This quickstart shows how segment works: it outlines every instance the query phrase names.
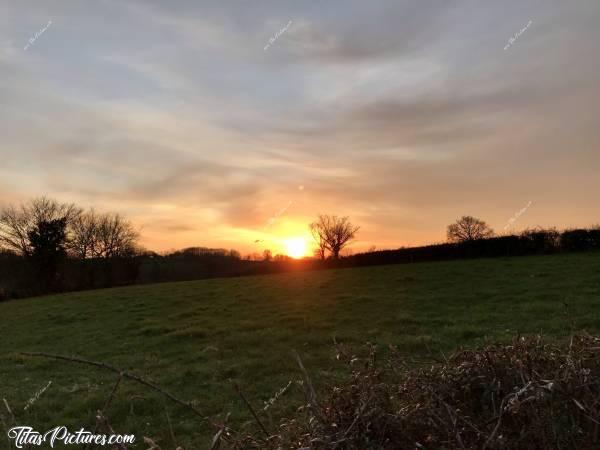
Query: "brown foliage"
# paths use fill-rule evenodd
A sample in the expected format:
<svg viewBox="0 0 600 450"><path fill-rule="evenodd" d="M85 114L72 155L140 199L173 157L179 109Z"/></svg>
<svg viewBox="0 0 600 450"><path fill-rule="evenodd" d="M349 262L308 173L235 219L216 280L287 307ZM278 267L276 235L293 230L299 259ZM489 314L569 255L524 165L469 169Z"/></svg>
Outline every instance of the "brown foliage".
<svg viewBox="0 0 600 450"><path fill-rule="evenodd" d="M394 351L382 362L377 362L375 348L371 347L367 358L358 358L341 348L337 355L348 364L351 373L344 382L330 388L318 403L314 397L314 391L307 389L307 404L293 417L283 419L277 432L265 439L260 433L242 436L222 432L220 436L227 448L295 449L299 448L322 449L575 449L600 448L600 339L585 335L573 337L569 346L564 347L543 343L540 337L516 337L511 345L493 344L476 351L468 350L459 351L445 362L418 369L406 369Z"/></svg>
<svg viewBox="0 0 600 450"><path fill-rule="evenodd" d="M319 450L332 449L380 450L405 449L513 449L520 450L543 449L600 449L600 338L585 335L572 336L569 345L561 346L543 342L542 337L516 337L510 345L492 344L477 350L461 350L443 362L411 368L394 347L385 358L379 357L375 346L369 345L359 358L342 345L337 346L337 358L348 367L348 376L318 395L300 357L295 355L304 380L296 382L305 392L305 401L292 416L280 419L279 427L267 426L237 384L233 384L243 402L253 415L257 424L252 431L237 431L229 425L229 414L221 421L211 420L191 403L178 398L148 380L108 364L74 357L39 353L22 353L27 356L48 358L95 367L115 373L118 377L102 411L98 411L99 428L111 428L104 412L116 397L117 388L122 379L134 381L162 394L212 426L216 433L209 449ZM9 416L2 424L6 429L12 422L10 409L5 401ZM159 449L152 439L146 438L145 443L151 448Z"/></svg>

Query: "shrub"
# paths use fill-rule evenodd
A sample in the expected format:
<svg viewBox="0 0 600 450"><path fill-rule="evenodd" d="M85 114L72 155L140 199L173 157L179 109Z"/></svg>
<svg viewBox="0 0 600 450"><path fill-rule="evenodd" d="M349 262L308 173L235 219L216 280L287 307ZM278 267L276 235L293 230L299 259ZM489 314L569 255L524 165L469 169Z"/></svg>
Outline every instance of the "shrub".
<svg viewBox="0 0 600 450"><path fill-rule="evenodd" d="M376 357L375 347L371 347L366 358L358 358L342 348L337 353L351 371L344 381L328 389L320 402L313 394L309 378L305 380L307 402L294 416L282 419L278 431L266 439L264 432L242 435L223 427L218 438L228 448L294 449L299 448L314 449L583 449L600 448L600 339L585 335L573 337L567 346L544 343L540 337L518 337L509 345L494 344L478 350L461 350L444 362L416 369L406 369L395 351L380 362Z"/></svg>
<svg viewBox="0 0 600 450"><path fill-rule="evenodd" d="M576 229L572 230L568 230L564 231L561 235L561 246L564 251L582 251L587 250L591 248L591 243L588 230L582 229Z"/></svg>
<svg viewBox="0 0 600 450"><path fill-rule="evenodd" d="M559 243L560 235L556 229L545 229L537 228L535 229L527 229L521 233L521 238L525 240L527 247L529 247L531 253L552 253L559 249L560 245Z"/></svg>

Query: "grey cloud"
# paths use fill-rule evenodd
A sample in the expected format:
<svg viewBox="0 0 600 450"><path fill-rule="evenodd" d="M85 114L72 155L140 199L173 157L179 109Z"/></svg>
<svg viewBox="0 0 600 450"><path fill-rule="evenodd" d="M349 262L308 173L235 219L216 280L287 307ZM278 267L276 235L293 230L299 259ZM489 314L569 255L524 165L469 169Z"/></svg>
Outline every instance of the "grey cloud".
<svg viewBox="0 0 600 450"><path fill-rule="evenodd" d="M557 199L564 205L570 202L555 181L578 183L595 193L594 171L598 164L598 131L593 118L599 114L597 75L600 64L593 56L600 36L597 25L600 8L596 0L581 0L575 3L533 0L497 3L472 0L332 1L183 1L136 1L124 3L113 0L87 5L52 0L34 8L26 3L0 5L0 72L0 118L3 197L17 197L35 189L91 201L130 206L141 218L154 203L163 202L185 211L210 208L225 225L253 228L287 203L288 190L305 183L308 201L295 203L293 213L309 217L323 207L353 213L375 234L395 225L416 233L421 226L406 216L443 221L461 208L479 210L493 218L499 205L511 212L535 193L540 203ZM26 55L21 51L23 43L50 18L54 23ZM506 52L503 45L532 18L533 24ZM290 19L293 25L265 52L263 46ZM177 231L168 221L156 228ZM587 204L581 196L577 207L584 212Z"/></svg>

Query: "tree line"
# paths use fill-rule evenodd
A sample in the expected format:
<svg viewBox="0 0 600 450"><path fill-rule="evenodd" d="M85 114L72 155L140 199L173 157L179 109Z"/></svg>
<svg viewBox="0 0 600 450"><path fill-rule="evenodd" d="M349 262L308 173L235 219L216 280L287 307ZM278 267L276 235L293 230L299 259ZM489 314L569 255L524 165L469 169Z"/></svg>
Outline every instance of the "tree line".
<svg viewBox="0 0 600 450"><path fill-rule="evenodd" d="M561 231L554 228L540 228L526 229L517 234L497 235L492 230L485 222L470 216L465 216L447 227L447 242L443 243L416 247L374 251L354 255L344 259L345 266L361 266L410 263L488 257L505 257L550 254L600 250L600 226L590 228L572 229Z"/></svg>
<svg viewBox="0 0 600 450"><path fill-rule="evenodd" d="M105 258L134 255L138 248L139 234L130 222L117 213L97 213L94 209L84 210L71 203L62 203L46 197L38 197L17 207L11 205L0 210L0 247L23 256L33 256L39 253L47 253L52 250L56 253L77 258Z"/></svg>
<svg viewBox="0 0 600 450"><path fill-rule="evenodd" d="M273 255L269 249L262 254L244 258L235 250L193 247L161 254L145 250L139 244L140 234L129 220L117 213L99 212L92 208L85 210L71 203L62 203L46 197L39 197L17 206L8 206L0 209L0 299L141 283L191 280L204 278L237 276L303 270L482 257L510 256L591 250L600 249L600 228L567 230L543 229L526 230L517 235L496 236L493 230L483 220L470 216L463 216L446 228L447 243L392 250L371 250L365 253L342 257L343 252L356 237L360 229L346 217L322 214L308 227L315 241L315 258L294 260L284 255Z"/></svg>
<svg viewBox="0 0 600 450"><path fill-rule="evenodd" d="M72 264L68 260L129 259L141 253L138 245L139 235L130 222L117 213L98 213L93 209L85 210L71 203L62 203L46 197L39 197L17 206L8 205L0 210L0 249L3 253L1 262L0 297L7 296L7 285L14 291L36 294L83 288L95 285L88 278L98 280L99 276L91 271L92 264ZM102 264L105 279L109 269L118 270L125 274L131 274L121 261Z"/></svg>

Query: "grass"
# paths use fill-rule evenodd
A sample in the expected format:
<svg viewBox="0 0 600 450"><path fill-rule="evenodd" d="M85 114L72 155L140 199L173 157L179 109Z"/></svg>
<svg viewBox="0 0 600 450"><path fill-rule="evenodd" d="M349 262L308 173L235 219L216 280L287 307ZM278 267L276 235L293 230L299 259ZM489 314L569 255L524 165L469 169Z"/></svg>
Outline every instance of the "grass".
<svg viewBox="0 0 600 450"><path fill-rule="evenodd" d="M77 356L107 362L150 379L181 398L193 401L204 413L215 416L232 412L231 421L237 425L251 418L228 380L238 381L248 399L258 408L291 380L301 378L290 351L296 348L317 384L334 379L338 367L333 357L332 339L358 346L368 341L385 346L391 343L410 356L439 355L461 346L477 346L489 341L507 341L516 333L541 333L560 339L576 328L600 333L600 317L596 313L600 296L600 253L579 254L400 265L174 283L90 291L0 303L0 399L5 397L16 414L18 425L30 425L40 432L62 424L72 429L93 429L93 413L104 404L116 377L93 368L20 356L19 351L40 351ZM158 438L164 447L205 448L212 430L180 407L168 402L158 395L125 380L107 414L118 432ZM289 410L301 394L298 390L285 393L272 408L274 417ZM52 380L52 384L27 411L22 410L29 399ZM278 426L264 415L264 421L272 427ZM0 438L0 448L8 442Z"/></svg>

